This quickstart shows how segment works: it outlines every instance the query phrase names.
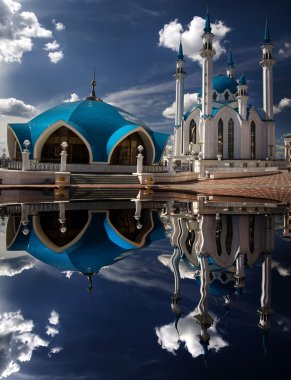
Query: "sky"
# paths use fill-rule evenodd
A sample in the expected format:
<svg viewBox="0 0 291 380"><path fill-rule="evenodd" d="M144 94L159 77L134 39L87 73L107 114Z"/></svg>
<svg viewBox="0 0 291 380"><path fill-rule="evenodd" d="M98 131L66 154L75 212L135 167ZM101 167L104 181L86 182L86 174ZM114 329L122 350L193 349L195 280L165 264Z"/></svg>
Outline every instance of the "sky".
<svg viewBox="0 0 291 380"><path fill-rule="evenodd" d="M0 142L5 140L7 123L26 121L41 112L63 102L86 97L90 92L93 67L96 71L96 94L105 101L118 106L135 115L155 130L171 132L173 127L173 103L175 99L175 84L173 78L180 32L184 47L187 76L185 80L185 109L195 100L201 84L201 70L199 54L202 30L206 12L206 1L174 0L81 0L44 1L36 0L0 0ZM218 1L209 0L208 5L213 31L216 36L215 48L217 52L214 63L214 75L225 73L226 69L227 52L231 44L237 77L243 73L247 79L249 87L249 103L254 105L260 111L262 107L262 69L259 63L266 16L271 33L276 63L274 67L274 90L275 118L277 125L277 143L282 145L282 135L291 131L289 121L291 114L291 31L287 0L268 2L261 0L246 1L236 4L229 0Z"/></svg>

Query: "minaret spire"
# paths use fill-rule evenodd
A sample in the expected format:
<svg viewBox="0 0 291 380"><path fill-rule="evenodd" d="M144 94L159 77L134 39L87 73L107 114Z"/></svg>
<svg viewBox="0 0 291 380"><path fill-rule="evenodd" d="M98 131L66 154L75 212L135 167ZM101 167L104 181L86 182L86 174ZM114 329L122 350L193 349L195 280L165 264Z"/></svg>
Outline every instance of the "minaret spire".
<svg viewBox="0 0 291 380"><path fill-rule="evenodd" d="M231 46L228 53L227 66L227 76L231 78L234 78L234 74L235 70L233 59L232 51Z"/></svg>
<svg viewBox="0 0 291 380"><path fill-rule="evenodd" d="M271 42L271 37L269 28L268 24L268 20L266 16L265 32L264 33L264 44L270 44Z"/></svg>
<svg viewBox="0 0 291 380"><path fill-rule="evenodd" d="M182 133L183 121L182 121L184 109L184 79L186 75L184 68L184 64L185 64L183 51L182 40L182 35L180 35L180 42L179 46L177 59L176 64L176 71L174 77L176 80L176 106L175 121L174 140L175 138L174 145L175 145L174 154L176 156L182 156Z"/></svg>

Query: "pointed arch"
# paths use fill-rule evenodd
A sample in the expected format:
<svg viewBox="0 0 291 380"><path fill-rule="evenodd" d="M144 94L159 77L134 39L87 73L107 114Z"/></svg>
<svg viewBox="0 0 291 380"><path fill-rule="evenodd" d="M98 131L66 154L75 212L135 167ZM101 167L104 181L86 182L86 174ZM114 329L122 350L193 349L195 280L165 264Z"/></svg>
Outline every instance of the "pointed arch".
<svg viewBox="0 0 291 380"><path fill-rule="evenodd" d="M220 118L218 122L218 142L217 140L218 146L218 154L221 154L223 157L223 120Z"/></svg>
<svg viewBox="0 0 291 380"><path fill-rule="evenodd" d="M250 147L251 159L256 159L256 125L254 121L251 122L250 135Z"/></svg>
<svg viewBox="0 0 291 380"><path fill-rule="evenodd" d="M234 122L232 118L231 118L228 123L228 159L234 159Z"/></svg>
<svg viewBox="0 0 291 380"><path fill-rule="evenodd" d="M189 143L191 143L196 144L197 142L197 125L194 119L192 119L190 123L189 134Z"/></svg>

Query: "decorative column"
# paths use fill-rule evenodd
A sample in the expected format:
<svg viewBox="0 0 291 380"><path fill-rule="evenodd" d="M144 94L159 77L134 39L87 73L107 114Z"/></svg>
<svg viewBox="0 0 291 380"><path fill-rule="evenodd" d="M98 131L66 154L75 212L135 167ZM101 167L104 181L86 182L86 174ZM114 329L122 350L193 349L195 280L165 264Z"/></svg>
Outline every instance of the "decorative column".
<svg viewBox="0 0 291 380"><path fill-rule="evenodd" d="M27 204L22 203L21 206L21 225L23 226L22 231L22 232L24 235L28 235L30 231L29 230L27 226L28 226L29 222L29 205Z"/></svg>
<svg viewBox="0 0 291 380"><path fill-rule="evenodd" d="M223 143L219 140L218 139L217 146L217 153L218 151L217 157L218 161L221 161L222 157L223 147Z"/></svg>
<svg viewBox="0 0 291 380"><path fill-rule="evenodd" d="M173 148L170 146L168 146L167 149L167 162L168 160L167 170L169 173L173 173L174 172L173 159Z"/></svg>
<svg viewBox="0 0 291 380"><path fill-rule="evenodd" d="M22 152L22 171L28 171L30 168L30 162L29 157L30 153L28 148L31 144L29 140L25 140L23 143L23 144L25 147L25 148Z"/></svg>
<svg viewBox="0 0 291 380"><path fill-rule="evenodd" d="M134 199L135 205L135 212L134 217L137 222L136 227L136 228L140 230L143 226L140 222L141 214L141 203L140 199Z"/></svg>
<svg viewBox="0 0 291 380"><path fill-rule="evenodd" d="M61 233L65 233L67 230L66 226L65 225L66 220L65 211L65 204L64 202L60 202L59 205L59 218L58 220L61 226L60 229Z"/></svg>
<svg viewBox="0 0 291 380"><path fill-rule="evenodd" d="M61 143L61 146L62 150L60 154L61 158L60 168L60 172L66 172L67 157L68 155L67 153L68 143L64 141L64 142Z"/></svg>
<svg viewBox="0 0 291 380"><path fill-rule="evenodd" d="M137 149L138 150L137 161L137 174L139 175L143 173L143 159L144 157L142 153L144 149L142 145L139 145Z"/></svg>
<svg viewBox="0 0 291 380"><path fill-rule="evenodd" d="M269 318L272 313L271 306L271 266L272 258L271 254L264 254L264 261L262 267L262 284L261 303L261 307L258 311L260 316L259 327L263 330L270 330L271 326Z"/></svg>

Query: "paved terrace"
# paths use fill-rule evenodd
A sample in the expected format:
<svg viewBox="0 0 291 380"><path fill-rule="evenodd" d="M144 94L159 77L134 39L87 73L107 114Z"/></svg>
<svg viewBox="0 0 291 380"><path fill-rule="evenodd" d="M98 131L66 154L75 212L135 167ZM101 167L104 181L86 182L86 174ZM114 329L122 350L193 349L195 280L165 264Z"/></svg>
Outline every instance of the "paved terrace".
<svg viewBox="0 0 291 380"><path fill-rule="evenodd" d="M191 191L207 195L217 195L241 197L258 198L274 200L284 204L291 201L291 175L286 171L279 172L281 173L266 176L230 179L203 180L193 184L179 184L179 186L172 185L162 186L164 189L168 188L168 189L188 192Z"/></svg>

